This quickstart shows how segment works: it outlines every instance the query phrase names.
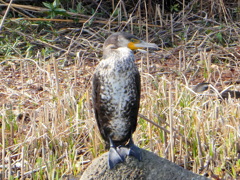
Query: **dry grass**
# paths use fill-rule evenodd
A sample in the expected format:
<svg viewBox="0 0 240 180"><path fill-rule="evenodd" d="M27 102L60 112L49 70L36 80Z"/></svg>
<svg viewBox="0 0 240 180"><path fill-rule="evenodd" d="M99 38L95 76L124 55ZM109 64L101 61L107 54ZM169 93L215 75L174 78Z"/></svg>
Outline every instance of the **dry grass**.
<svg viewBox="0 0 240 180"><path fill-rule="evenodd" d="M141 106L138 127L134 135L135 142L142 148L149 150L182 166L196 173L207 174L214 179L220 178L227 179L237 179L240 175L240 122L239 99L230 99L223 101L218 98L219 92L208 91L201 94L195 93L191 90L191 86L204 81L209 82L217 89L224 89L231 88L237 90L240 72L238 60L239 56L239 24L233 19L234 5L223 4L223 1L208 1L210 9L207 9L204 2L195 0L183 7L182 11L165 14L162 4L150 7L145 1L137 6L129 13L125 12L127 4L119 3L114 6L112 14L109 18L93 20L97 12L76 24L55 23L38 21L27 16L28 20L6 19L0 43L0 68L1 72L0 76L1 158L1 171L2 177L14 178L29 177L33 179L58 179L82 173L92 159L104 152L104 144L97 129L91 106L91 80L94 69L101 55L101 49L103 41L111 32L123 30L131 32L145 40L157 43L162 47L161 51L145 54L136 53L136 62L141 72L142 82L142 89ZM208 10L206 15L200 8Z"/></svg>

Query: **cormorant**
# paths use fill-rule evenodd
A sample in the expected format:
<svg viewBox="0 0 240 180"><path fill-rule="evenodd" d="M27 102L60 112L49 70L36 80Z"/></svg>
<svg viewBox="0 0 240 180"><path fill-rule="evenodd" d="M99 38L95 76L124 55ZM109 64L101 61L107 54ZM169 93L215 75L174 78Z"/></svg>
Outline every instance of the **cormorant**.
<svg viewBox="0 0 240 180"><path fill-rule="evenodd" d="M230 90L226 89L228 90L218 90L219 94L218 92L218 98L221 99L228 99L229 97L238 99L239 97L240 99L240 91ZM192 90L197 93L206 91L207 90L210 88L211 88L212 85L209 83L202 82L204 83L200 83L195 86L194 86ZM213 89L211 92L212 93L214 93Z"/></svg>
<svg viewBox="0 0 240 180"><path fill-rule="evenodd" d="M203 82L201 83L200 83L193 87L193 91L198 93L203 92L207 90L208 90L208 89L210 85L210 83Z"/></svg>
<svg viewBox="0 0 240 180"><path fill-rule="evenodd" d="M96 68L93 78L93 104L95 116L99 130L108 147L110 146L108 158L108 165L111 170L116 164L124 161L126 156L130 155L135 157L139 160L141 160L141 155L140 148L134 145L132 138L132 135L136 128L140 99L140 75L136 65L134 55L132 50L142 49L146 47L151 48L159 48L155 43L146 43L133 35L125 32L117 32L109 36L104 43L103 48L103 58Z"/></svg>

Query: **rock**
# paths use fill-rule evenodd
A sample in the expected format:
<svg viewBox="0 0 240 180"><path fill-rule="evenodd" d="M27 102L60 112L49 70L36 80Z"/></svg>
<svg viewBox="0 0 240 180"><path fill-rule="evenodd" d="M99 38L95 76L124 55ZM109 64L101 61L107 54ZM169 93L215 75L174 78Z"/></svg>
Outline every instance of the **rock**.
<svg viewBox="0 0 240 180"><path fill-rule="evenodd" d="M117 164L115 168L111 170L109 170L107 165L108 153L105 153L99 157L93 160L93 161L85 171L82 176L80 180L181 180L204 180L208 179L208 178L193 173L165 159L158 156L151 152L142 149L142 155L143 159L140 163L136 158L130 156L126 158L125 162Z"/></svg>

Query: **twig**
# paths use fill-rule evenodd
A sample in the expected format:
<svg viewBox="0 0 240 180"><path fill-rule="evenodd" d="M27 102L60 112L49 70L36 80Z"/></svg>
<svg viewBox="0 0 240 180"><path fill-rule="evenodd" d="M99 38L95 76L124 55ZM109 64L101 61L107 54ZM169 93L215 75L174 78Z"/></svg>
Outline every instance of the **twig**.
<svg viewBox="0 0 240 180"><path fill-rule="evenodd" d="M26 37L27 38L31 41L31 43L39 45L42 45L54 48L54 49L59 50L65 52L66 52L68 51L59 47L45 42L38 39L35 39L31 36L25 34L19 31L13 31L15 32L22 36ZM71 52L68 54L75 56L75 53L71 53Z"/></svg>
<svg viewBox="0 0 240 180"><path fill-rule="evenodd" d="M10 3L9 3L6 11L2 19L0 26L0 33L3 26L4 20L5 20L11 6L13 0L10 0Z"/></svg>
<svg viewBox="0 0 240 180"><path fill-rule="evenodd" d="M48 77L50 82L51 82L51 85L53 83L51 77L50 73L47 71L41 68L36 61L32 60L34 59L24 58L26 59L7 59L1 62L0 61L0 65L3 64L8 61L25 61L23 60L28 61L30 61L34 63L39 70L47 74Z"/></svg>
<svg viewBox="0 0 240 180"><path fill-rule="evenodd" d="M138 114L139 117L142 118L148 122L159 128L165 132L169 134L170 134L170 131L163 127L159 125L153 121L149 119L143 115L142 114ZM180 133L174 128L173 127L173 131L175 131L176 132L178 136L184 137L184 135ZM189 140L188 143L190 143Z"/></svg>
<svg viewBox="0 0 240 180"><path fill-rule="evenodd" d="M62 22L77 23L75 22L82 23L86 23L86 21L89 22L89 18L88 20L77 20L79 21L68 19L54 19L38 18L11 18L11 20L20 20L37 21L45 21L58 22ZM106 24L110 21L104 20L93 20L92 22L98 23L101 24ZM134 25L144 26L147 24L145 23L131 23ZM161 27L160 25L148 24L149 27L155 27L159 28ZM121 24L127 24L130 22L128 21L121 21ZM111 21L112 24L119 24L119 22L115 21ZM166 32L168 31L163 31Z"/></svg>

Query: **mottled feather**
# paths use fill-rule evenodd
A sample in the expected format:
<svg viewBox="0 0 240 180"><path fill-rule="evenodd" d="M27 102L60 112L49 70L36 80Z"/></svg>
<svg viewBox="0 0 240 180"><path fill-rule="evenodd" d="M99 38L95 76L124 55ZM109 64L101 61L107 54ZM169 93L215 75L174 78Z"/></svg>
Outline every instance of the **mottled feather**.
<svg viewBox="0 0 240 180"><path fill-rule="evenodd" d="M95 114L98 125L102 136L107 143L110 136L115 143L120 144L124 143L130 138L131 134L135 131L136 127L138 111L139 107L140 95L140 76L137 68L134 62L134 56L131 50L123 47L116 49L112 49L111 55L101 61L97 67L94 74L93 81L93 98Z"/></svg>
<svg viewBox="0 0 240 180"><path fill-rule="evenodd" d="M123 162L128 155L136 157L140 162L142 158L140 148L134 145L132 138L132 134L136 130L138 113L140 100L140 75L135 62L133 51L140 48L148 47L157 48L157 45L153 43L147 43L128 33L120 32L119 33L115 33L108 37L104 43L103 50L103 59L101 60L94 73L93 80L93 103L95 115L100 132L107 145L109 148L108 164L110 169L114 168L116 164Z"/></svg>

